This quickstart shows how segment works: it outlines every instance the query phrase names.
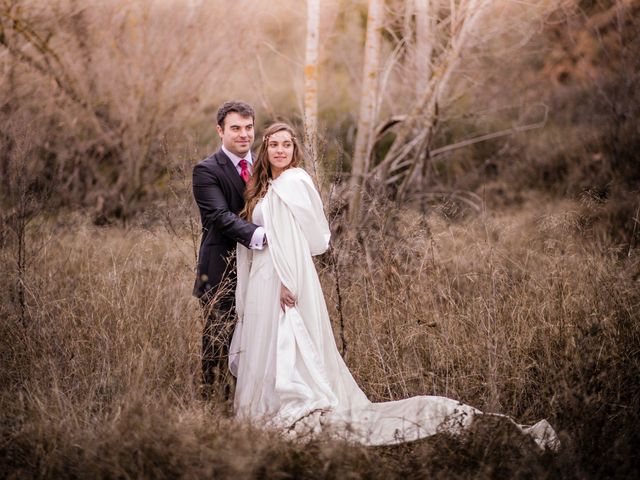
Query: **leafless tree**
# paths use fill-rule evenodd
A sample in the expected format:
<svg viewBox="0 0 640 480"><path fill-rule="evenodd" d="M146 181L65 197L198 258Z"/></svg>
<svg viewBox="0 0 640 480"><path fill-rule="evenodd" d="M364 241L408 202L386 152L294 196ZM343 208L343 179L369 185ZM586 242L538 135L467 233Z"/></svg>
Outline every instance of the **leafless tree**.
<svg viewBox="0 0 640 480"><path fill-rule="evenodd" d="M317 179L320 174L317 159L317 131L318 101L318 62L320 11L320 0L307 0L307 20L306 43L304 74L304 117L305 145L310 157L310 163L304 166L310 174Z"/></svg>
<svg viewBox="0 0 640 480"><path fill-rule="evenodd" d="M360 210L361 191L362 183L369 169L371 153L373 128L376 120L377 103L379 98L378 91L378 85L380 62L381 39L384 14L384 0L369 0L366 36L364 51L364 59L357 131L353 156L350 186L352 192L351 209L352 215Z"/></svg>
<svg viewBox="0 0 640 480"><path fill-rule="evenodd" d="M43 138L36 139L41 158L49 158L51 183L59 187L58 197L93 206L96 210L125 219L148 198L153 198L155 189L166 181L169 160L163 139L173 132L189 130L195 119L202 117L224 99L223 81L232 71L240 86L243 76L222 42L228 30L210 28L224 7L221 3L193 2L187 6L178 2L126 2L115 0L94 5L74 0L57 0L52 3L5 0L0 5L0 59L1 68L12 68L20 87L11 91L4 79L0 80L0 88L12 95L17 110L29 111L34 124L49 126ZM251 44L252 30L244 27L247 19L227 11L227 19L241 32L247 45ZM236 47L238 54L247 46Z"/></svg>
<svg viewBox="0 0 640 480"><path fill-rule="evenodd" d="M372 181L379 184L394 186L393 196L401 201L414 183L426 179L428 162L434 157L471 144L541 126L544 120L478 136L435 149L432 145L435 131L442 113L452 101L452 92L460 82L456 75L464 55L472 43L477 48L478 43L486 42L494 34L489 13L500 7L495 0L415 0L406 2L400 15L415 15L415 25L405 19L404 38L398 38L392 27L392 15L383 23L378 11L382 3L372 0L369 4L369 18L363 75L358 132L354 149L351 183L352 189L350 207L351 218L358 221L360 213L360 197L364 188ZM413 95L407 91L388 88L390 78L396 71L404 73L413 70ZM394 133L393 141L382 157L374 160L376 143L382 135L390 131ZM381 27L385 30L397 45L386 57L384 61L380 59ZM385 120L379 119L379 105L385 102L404 107L402 111L395 111Z"/></svg>

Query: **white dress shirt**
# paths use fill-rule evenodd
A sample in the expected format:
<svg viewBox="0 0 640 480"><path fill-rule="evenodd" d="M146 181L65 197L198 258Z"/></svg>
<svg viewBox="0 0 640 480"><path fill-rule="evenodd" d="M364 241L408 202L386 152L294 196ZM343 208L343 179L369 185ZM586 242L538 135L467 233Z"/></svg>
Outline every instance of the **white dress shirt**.
<svg viewBox="0 0 640 480"><path fill-rule="evenodd" d="M265 235L266 233L264 227L258 226L254 233L250 242L250 248L253 249L262 250L265 242ZM242 169L239 164L243 158L238 156L231 152L223 145L222 150L233 163L239 175L240 175ZM250 149L243 159L247 161L250 174L252 171L252 157Z"/></svg>

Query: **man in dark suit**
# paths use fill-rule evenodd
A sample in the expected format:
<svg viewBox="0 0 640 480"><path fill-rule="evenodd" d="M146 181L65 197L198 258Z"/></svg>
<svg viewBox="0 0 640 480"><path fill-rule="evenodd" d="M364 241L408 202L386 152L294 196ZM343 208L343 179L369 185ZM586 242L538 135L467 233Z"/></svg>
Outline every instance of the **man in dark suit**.
<svg viewBox="0 0 640 480"><path fill-rule="evenodd" d="M202 227L202 238L199 252L196 277L193 294L200 299L205 315L202 364L205 397L210 397L214 385L220 386L225 399L229 400L230 388L227 378L227 362L229 342L235 322L235 250L237 242L251 249L262 249L265 242L264 229L237 216L244 206L244 191L251 172L252 156L250 149L254 139L254 111L247 103L236 101L228 101L221 106L217 114L217 130L222 142L221 149L196 165L193 170L193 193L200 212Z"/></svg>

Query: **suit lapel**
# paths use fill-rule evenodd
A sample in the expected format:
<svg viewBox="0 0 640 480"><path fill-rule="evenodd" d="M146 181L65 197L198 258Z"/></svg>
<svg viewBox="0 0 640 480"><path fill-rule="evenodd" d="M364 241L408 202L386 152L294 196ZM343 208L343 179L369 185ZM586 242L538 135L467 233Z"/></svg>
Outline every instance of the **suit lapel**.
<svg viewBox="0 0 640 480"><path fill-rule="evenodd" d="M222 167L225 174L230 180L240 197L244 197L245 185L242 179L237 171L235 166L233 163L221 149L217 155L217 161Z"/></svg>

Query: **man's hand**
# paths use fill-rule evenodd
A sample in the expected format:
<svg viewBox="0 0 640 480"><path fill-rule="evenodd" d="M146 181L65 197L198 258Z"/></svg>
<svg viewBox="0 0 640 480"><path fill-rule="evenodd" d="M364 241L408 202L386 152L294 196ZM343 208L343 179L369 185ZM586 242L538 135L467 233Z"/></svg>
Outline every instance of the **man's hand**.
<svg viewBox="0 0 640 480"><path fill-rule="evenodd" d="M283 311L285 310L285 306L291 307L295 306L296 298L290 290L286 288L283 284L281 284L280 301L280 305Z"/></svg>

